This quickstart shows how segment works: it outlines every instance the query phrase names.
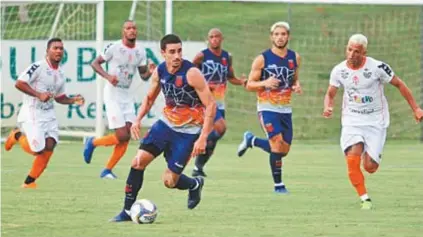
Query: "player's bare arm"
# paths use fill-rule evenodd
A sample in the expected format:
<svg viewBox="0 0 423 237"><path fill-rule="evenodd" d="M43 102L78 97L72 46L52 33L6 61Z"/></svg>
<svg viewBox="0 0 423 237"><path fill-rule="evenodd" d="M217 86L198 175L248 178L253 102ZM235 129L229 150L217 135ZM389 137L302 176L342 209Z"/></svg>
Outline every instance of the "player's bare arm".
<svg viewBox="0 0 423 237"><path fill-rule="evenodd" d="M202 103L205 107L205 117L203 127L200 135L198 139L194 145L194 148L192 154L194 156L204 153L206 145L207 137L211 133L213 129L213 125L216 112L216 104L213 96L210 91L205 79L201 73L197 68L191 68L187 73L187 80L188 84L192 86L197 93Z"/></svg>
<svg viewBox="0 0 423 237"><path fill-rule="evenodd" d="M47 102L53 96L52 93L46 92L41 92L37 91L34 89L27 83L25 81L17 80L15 84L15 87L20 91L30 96L36 97L37 98L41 101L43 102Z"/></svg>
<svg viewBox="0 0 423 237"><path fill-rule="evenodd" d="M62 94L54 97L54 98L57 103L64 104L73 104L82 105L86 102L85 101L84 97L79 94L72 97L68 97L66 94Z"/></svg>
<svg viewBox="0 0 423 237"><path fill-rule="evenodd" d="M324 100L324 108L323 115L325 118L329 118L332 116L334 103L334 99L337 93L338 88L332 85L330 85L327 90Z"/></svg>
<svg viewBox="0 0 423 237"><path fill-rule="evenodd" d="M150 88L140 107L139 112L136 119L132 125L131 128L131 134L133 138L133 139L138 140L140 139L140 133L139 135L141 121L145 115L149 112L155 101L161 90L159 79L158 75L157 68L156 68L153 73L151 79L151 83Z"/></svg>
<svg viewBox="0 0 423 237"><path fill-rule="evenodd" d="M92 67L94 71L107 80L113 85L116 86L118 82L118 79L116 75L111 75L106 72L102 67L101 64L105 63L106 62L102 56L98 56L91 64L91 68Z"/></svg>
<svg viewBox="0 0 423 237"><path fill-rule="evenodd" d="M261 73L261 72L264 67L264 58L262 55L258 55L260 56L256 57L252 64L251 70L249 75L247 84L246 89L250 91L254 91L261 90L265 88L272 89L276 89L279 85L280 81L274 77L273 76L263 81L260 81Z"/></svg>
<svg viewBox="0 0 423 237"><path fill-rule="evenodd" d="M423 111L419 106L415 100L410 89L408 87L399 77L395 76L394 76L390 82L390 84L391 84L397 88L408 103L412 110L413 111L416 122L421 122L423 119Z"/></svg>
<svg viewBox="0 0 423 237"><path fill-rule="evenodd" d="M230 83L234 85L243 85L245 87L247 83L247 80L245 76L243 74L240 79L235 76L234 68L233 70L232 64L233 60L232 55L229 55L229 64L230 66L228 70L228 74L227 76Z"/></svg>
<svg viewBox="0 0 423 237"><path fill-rule="evenodd" d="M297 68L296 68L294 76L294 80L292 88L293 89L295 93L302 94L302 89L299 78L299 71L301 64L301 58L299 54L297 52L296 54Z"/></svg>
<svg viewBox="0 0 423 237"><path fill-rule="evenodd" d="M156 67L157 66L153 63L148 63L147 65L143 65L138 67L138 71L140 76L142 80L146 81L150 78L154 71Z"/></svg>
<svg viewBox="0 0 423 237"><path fill-rule="evenodd" d="M204 55L202 52L199 52L194 58L192 62L197 68L200 68L202 63L203 63Z"/></svg>

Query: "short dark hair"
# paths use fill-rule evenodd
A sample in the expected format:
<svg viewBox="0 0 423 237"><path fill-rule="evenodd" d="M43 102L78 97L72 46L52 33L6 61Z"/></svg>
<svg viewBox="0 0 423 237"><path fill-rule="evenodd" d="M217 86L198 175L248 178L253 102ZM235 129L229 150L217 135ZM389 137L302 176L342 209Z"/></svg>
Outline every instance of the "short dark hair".
<svg viewBox="0 0 423 237"><path fill-rule="evenodd" d="M128 19L127 19L123 22L122 26L123 26L127 23L129 22L132 23L136 24L134 20Z"/></svg>
<svg viewBox="0 0 423 237"><path fill-rule="evenodd" d="M62 42L62 40L60 38L56 37L54 38L52 38L48 40L47 45L47 49L49 49L52 43L57 42Z"/></svg>
<svg viewBox="0 0 423 237"><path fill-rule="evenodd" d="M175 44L182 43L181 39L176 35L174 34L166 34L160 41L160 46L163 51L166 49L167 44Z"/></svg>

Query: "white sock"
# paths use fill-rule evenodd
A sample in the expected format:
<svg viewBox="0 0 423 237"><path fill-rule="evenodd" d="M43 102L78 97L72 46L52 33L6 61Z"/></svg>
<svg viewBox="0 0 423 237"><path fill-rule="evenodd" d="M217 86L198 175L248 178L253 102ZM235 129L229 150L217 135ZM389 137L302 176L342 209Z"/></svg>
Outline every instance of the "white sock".
<svg viewBox="0 0 423 237"><path fill-rule="evenodd" d="M360 198L363 202L364 201L368 199L370 199L367 193L362 195L361 194Z"/></svg>
<svg viewBox="0 0 423 237"><path fill-rule="evenodd" d="M130 210L124 210L126 214L130 215Z"/></svg>
<svg viewBox="0 0 423 237"><path fill-rule="evenodd" d="M252 139L252 143L251 141L252 145L251 143L252 147L256 146L254 145L256 137L254 136Z"/></svg>
<svg viewBox="0 0 423 237"><path fill-rule="evenodd" d="M284 183L282 182L277 184L273 185L276 187L284 186Z"/></svg>

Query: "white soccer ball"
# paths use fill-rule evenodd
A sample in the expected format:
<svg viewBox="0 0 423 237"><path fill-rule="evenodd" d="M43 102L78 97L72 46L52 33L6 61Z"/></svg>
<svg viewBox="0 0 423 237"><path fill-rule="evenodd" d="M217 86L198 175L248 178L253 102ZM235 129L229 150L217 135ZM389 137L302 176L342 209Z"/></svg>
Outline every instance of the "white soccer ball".
<svg viewBox="0 0 423 237"><path fill-rule="evenodd" d="M146 199L140 199L135 202L132 206L130 211L130 215L133 222L139 224L150 224L154 222L158 214L156 205L151 201Z"/></svg>

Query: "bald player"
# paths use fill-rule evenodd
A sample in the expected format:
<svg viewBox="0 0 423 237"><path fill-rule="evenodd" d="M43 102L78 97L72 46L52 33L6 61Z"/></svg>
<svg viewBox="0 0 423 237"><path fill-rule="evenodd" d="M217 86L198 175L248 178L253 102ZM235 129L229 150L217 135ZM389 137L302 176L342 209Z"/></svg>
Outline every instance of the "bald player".
<svg viewBox="0 0 423 237"><path fill-rule="evenodd" d="M282 158L286 156L290 150L293 133L292 117L291 96L292 92L302 93L299 79L300 55L287 47L290 37L290 27L288 23L281 21L273 24L270 29L270 38L272 43L272 47L261 54L253 61L251 70L248 80L247 89L257 93L257 106L259 119L263 129L267 135L267 139L255 137L251 132L245 132L243 139L238 149L238 156L243 156L246 151L254 146L260 148L270 154L269 160L274 184L274 192L284 194L288 192L282 180Z"/></svg>
<svg viewBox="0 0 423 237"><path fill-rule="evenodd" d="M329 85L327 92L324 99L324 108L323 117L330 118L333 112L334 100L339 87L343 87L344 91L342 111L342 129L340 142L342 150L345 154L348 170L348 175L351 183L354 187L361 200L361 208L367 210L372 208L372 203L365 186L365 182L361 166L362 160L364 170L371 174L377 171L381 161L382 153L386 137L387 128L390 122L388 105L384 93L384 84L390 84L397 88L408 103L412 110L416 122L421 122L423 117L423 112L416 102L411 91L406 85L394 72L388 64L370 57L366 56L368 43L367 37L361 34L356 34L351 36L346 47L346 59L334 67L331 73Z"/></svg>
<svg viewBox="0 0 423 237"><path fill-rule="evenodd" d="M217 143L223 136L226 131L225 112L225 96L228 80L232 85L245 86L247 81L245 77L237 78L235 75L232 65L233 59L230 53L222 49L222 45L224 37L220 29L216 28L211 28L208 33L208 48L203 50L197 54L193 60L193 62L202 72L216 101L217 107L216 116L214 120L214 129L208 137L206 152L196 157L195 163L195 167L193 171L193 176L201 176L206 177L204 170L204 166L212 155Z"/></svg>
<svg viewBox="0 0 423 237"><path fill-rule="evenodd" d="M138 72L142 80L148 80L155 68L154 64L147 65L147 58L145 50L139 43L136 43L137 31L137 25L131 20L126 20L122 27L122 39L107 45L101 55L96 58L92 64L92 67L99 75L107 80L104 90L104 100L108 122L109 129L114 130L114 133L98 138L91 137L86 140L84 151L83 153L85 162L90 164L94 150L97 146L114 146L113 152L106 165L100 175L101 178L110 179L117 179L116 175L112 171L112 170L125 153L129 143L131 126L136 117L133 97L129 91L134 75ZM109 64L109 72L106 72L101 65L107 61Z"/></svg>

